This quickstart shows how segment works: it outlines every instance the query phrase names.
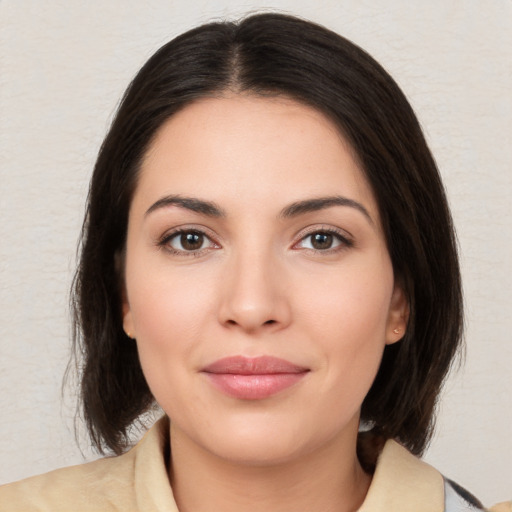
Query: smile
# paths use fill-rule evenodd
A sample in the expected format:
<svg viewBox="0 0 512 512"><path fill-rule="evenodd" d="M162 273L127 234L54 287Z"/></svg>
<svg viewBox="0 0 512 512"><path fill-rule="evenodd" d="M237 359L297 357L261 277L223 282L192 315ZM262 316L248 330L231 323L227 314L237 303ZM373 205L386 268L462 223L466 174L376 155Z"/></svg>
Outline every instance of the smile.
<svg viewBox="0 0 512 512"><path fill-rule="evenodd" d="M249 358L241 356L236 356L221 359L205 367L202 371L216 388L225 394L235 398L246 400L261 400L276 394L290 387L301 380L309 372L309 368L301 367L282 359L270 356L263 356L255 358Z"/></svg>

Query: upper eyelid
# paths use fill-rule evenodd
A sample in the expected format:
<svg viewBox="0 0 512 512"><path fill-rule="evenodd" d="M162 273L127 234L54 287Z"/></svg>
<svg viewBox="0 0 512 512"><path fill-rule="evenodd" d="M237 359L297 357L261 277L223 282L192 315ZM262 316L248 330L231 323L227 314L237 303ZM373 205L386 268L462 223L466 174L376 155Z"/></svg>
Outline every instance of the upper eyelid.
<svg viewBox="0 0 512 512"><path fill-rule="evenodd" d="M315 233L324 232L334 234L349 240L353 240L354 238L352 234L346 230L338 227L326 225L312 225L302 229L296 234L295 239L297 241L299 241L305 237L309 236Z"/></svg>
<svg viewBox="0 0 512 512"><path fill-rule="evenodd" d="M182 233L192 232L196 232L201 234L205 236L213 242L220 245L219 238L213 231L209 229L204 226L200 226L192 224L190 225L183 225L174 227L167 230L160 236L158 238L159 242L163 242L172 238L173 237Z"/></svg>

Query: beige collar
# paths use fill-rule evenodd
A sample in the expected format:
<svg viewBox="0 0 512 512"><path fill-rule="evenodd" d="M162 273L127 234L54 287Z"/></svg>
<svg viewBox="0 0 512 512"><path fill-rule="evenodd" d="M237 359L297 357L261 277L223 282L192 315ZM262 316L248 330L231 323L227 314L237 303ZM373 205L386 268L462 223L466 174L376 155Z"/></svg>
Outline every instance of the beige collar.
<svg viewBox="0 0 512 512"><path fill-rule="evenodd" d="M444 512L444 481L442 475L431 466L412 455L409 451L393 440L388 439L378 460L376 470L366 498L358 512Z"/></svg>
<svg viewBox="0 0 512 512"><path fill-rule="evenodd" d="M166 462L169 431L169 421L167 417L163 417L150 429L134 449L136 452L134 460L134 482L137 505L137 510L149 510L157 512L179 512L169 482Z"/></svg>

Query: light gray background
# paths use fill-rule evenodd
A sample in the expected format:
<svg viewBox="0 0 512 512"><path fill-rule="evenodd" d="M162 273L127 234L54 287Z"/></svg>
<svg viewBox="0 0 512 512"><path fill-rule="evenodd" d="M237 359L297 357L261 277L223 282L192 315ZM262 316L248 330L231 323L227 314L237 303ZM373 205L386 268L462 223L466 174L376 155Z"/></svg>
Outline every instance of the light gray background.
<svg viewBox="0 0 512 512"><path fill-rule="evenodd" d="M378 1L340 0L319 2L316 6L309 0L263 2L140 0L0 0L0 483L83 461L73 438L74 397L68 392L61 401L61 380L69 354L68 290L75 261L75 248L82 217L87 185L95 156L121 94L138 68L160 45L188 28L216 17L237 17L253 9L272 8L295 13L326 25L363 46L387 68L405 90L419 116L443 174L459 234L467 309L467 355L465 369L451 376L444 392L436 436L425 458L488 503L512 497L512 393L511 291L512 221L510 196L512 192L512 0L382 0Z"/></svg>

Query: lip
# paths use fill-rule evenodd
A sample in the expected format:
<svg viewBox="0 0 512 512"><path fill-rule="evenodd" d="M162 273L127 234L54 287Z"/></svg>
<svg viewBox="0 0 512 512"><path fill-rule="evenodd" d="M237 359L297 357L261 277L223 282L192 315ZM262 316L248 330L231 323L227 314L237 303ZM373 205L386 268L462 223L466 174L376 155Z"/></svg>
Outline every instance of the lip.
<svg viewBox="0 0 512 512"><path fill-rule="evenodd" d="M262 356L254 358L249 358L242 356L231 356L216 361L201 370L218 390L232 397L245 400L261 400L274 395L292 386L305 377L309 369L292 363L283 359L270 356Z"/></svg>

